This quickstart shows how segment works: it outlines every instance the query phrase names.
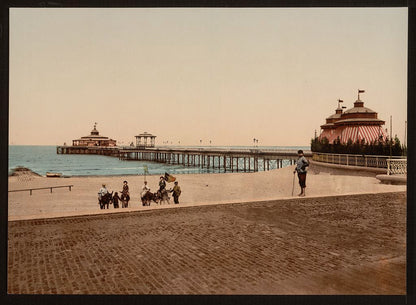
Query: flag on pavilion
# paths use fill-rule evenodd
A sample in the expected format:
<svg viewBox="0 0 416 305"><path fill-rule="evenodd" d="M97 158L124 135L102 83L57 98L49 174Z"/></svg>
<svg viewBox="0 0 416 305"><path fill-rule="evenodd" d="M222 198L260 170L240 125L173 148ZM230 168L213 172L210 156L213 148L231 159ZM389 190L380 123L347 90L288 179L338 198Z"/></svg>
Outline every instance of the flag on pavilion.
<svg viewBox="0 0 416 305"><path fill-rule="evenodd" d="M358 89L358 93L364 93L365 91L366 90L362 90Z"/></svg>

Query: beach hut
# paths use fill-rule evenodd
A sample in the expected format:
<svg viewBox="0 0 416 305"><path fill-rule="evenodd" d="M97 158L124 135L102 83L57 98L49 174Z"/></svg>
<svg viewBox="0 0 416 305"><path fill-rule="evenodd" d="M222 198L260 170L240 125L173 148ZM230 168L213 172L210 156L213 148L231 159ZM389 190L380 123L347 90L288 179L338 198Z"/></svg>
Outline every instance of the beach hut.
<svg viewBox="0 0 416 305"><path fill-rule="evenodd" d="M358 94L358 98L354 103L354 107L345 111L342 110L347 107L341 107L342 100L338 100L338 108L336 109L334 114L326 118L326 123L320 126L322 130L318 139L321 140L327 138L330 144L334 144L335 141L345 145L349 140L353 143L360 142L358 143L368 144L380 141L385 141L387 137L387 133L382 127L386 122L378 118L378 113L364 106L364 102L360 98L360 93L364 93L364 90L359 90Z"/></svg>
<svg viewBox="0 0 416 305"><path fill-rule="evenodd" d="M95 123L94 126L93 130L91 131L90 135L84 136L78 139L73 140L73 146L96 146L115 147L116 145L116 140L111 139L107 137L99 135L99 131L96 128L97 123Z"/></svg>

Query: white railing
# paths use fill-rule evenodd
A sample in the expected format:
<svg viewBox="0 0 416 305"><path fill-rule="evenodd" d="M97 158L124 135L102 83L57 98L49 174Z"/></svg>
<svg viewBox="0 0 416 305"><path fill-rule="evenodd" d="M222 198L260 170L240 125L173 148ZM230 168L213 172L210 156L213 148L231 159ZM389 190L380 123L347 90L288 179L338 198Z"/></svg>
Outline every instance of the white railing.
<svg viewBox="0 0 416 305"><path fill-rule="evenodd" d="M387 159L387 175L402 174L407 174L407 159Z"/></svg>
<svg viewBox="0 0 416 305"><path fill-rule="evenodd" d="M312 159L315 161L342 165L355 166L367 167L382 168L387 168L387 162L388 156L368 155L341 154L319 153L314 152Z"/></svg>

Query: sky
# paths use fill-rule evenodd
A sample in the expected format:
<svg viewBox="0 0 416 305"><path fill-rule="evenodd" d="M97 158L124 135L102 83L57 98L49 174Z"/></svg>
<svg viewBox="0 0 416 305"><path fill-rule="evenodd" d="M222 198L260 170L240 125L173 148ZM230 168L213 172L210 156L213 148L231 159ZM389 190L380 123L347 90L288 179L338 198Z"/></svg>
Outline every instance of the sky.
<svg viewBox="0 0 416 305"><path fill-rule="evenodd" d="M90 134L95 122L101 135L116 139L122 146L134 141L134 136L146 131L156 135L156 144L207 145L253 145L253 138L258 139L258 146L307 146L327 117L334 113L341 98L347 108L353 107L359 88L366 91L360 96L365 106L376 111L390 131L390 115L393 125L392 133L403 142L407 117L407 8L119 8L11 8L10 12L9 145L60 145Z"/></svg>

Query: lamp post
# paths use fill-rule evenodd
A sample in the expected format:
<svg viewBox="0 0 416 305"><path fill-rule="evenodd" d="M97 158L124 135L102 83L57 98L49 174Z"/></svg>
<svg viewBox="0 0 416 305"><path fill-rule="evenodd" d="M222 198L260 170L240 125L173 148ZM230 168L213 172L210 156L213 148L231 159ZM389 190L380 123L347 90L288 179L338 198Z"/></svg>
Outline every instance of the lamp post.
<svg viewBox="0 0 416 305"><path fill-rule="evenodd" d="M392 116L390 116L390 158L392 158Z"/></svg>
<svg viewBox="0 0 416 305"><path fill-rule="evenodd" d="M404 146L407 147L407 121L405 121L405 131L404 142Z"/></svg>

